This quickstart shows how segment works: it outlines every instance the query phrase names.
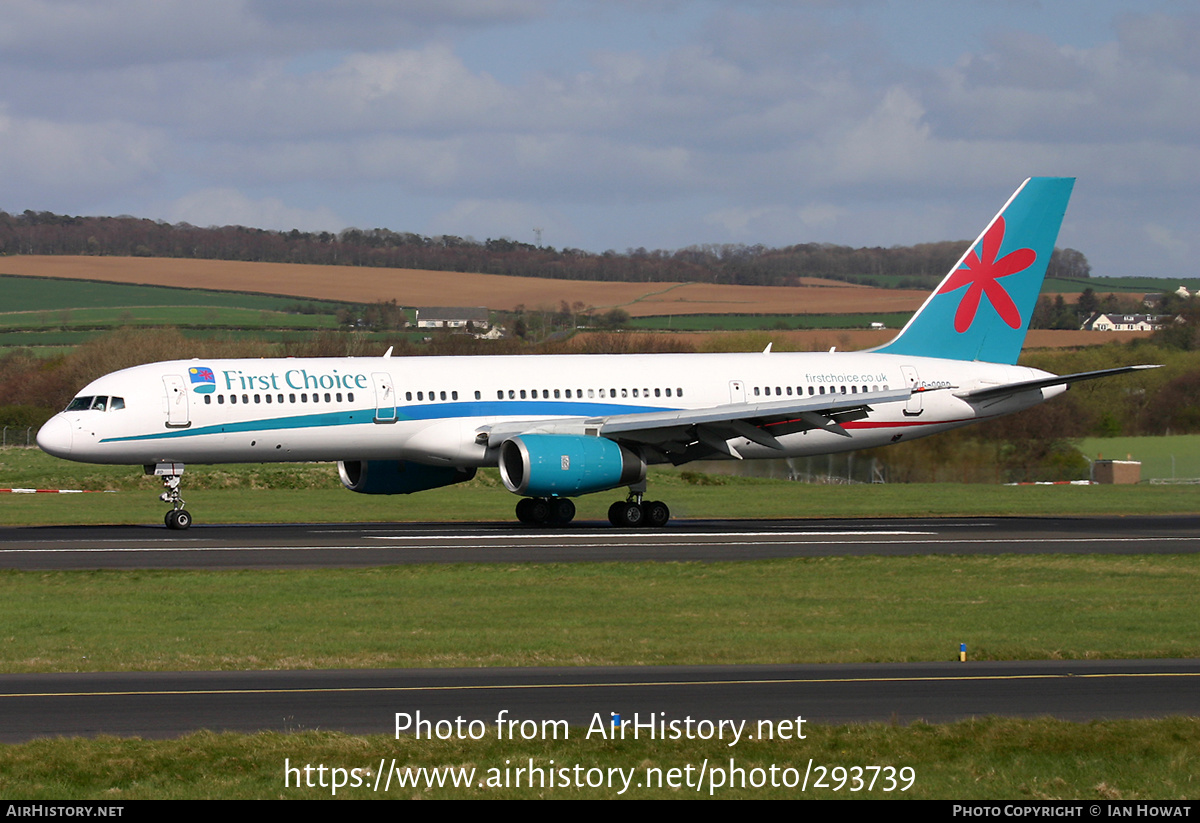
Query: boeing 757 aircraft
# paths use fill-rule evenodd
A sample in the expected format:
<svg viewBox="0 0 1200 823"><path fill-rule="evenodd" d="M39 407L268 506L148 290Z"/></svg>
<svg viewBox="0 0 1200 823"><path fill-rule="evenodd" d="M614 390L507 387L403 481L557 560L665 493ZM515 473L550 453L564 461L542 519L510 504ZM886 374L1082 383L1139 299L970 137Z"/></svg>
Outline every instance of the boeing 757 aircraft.
<svg viewBox="0 0 1200 823"><path fill-rule="evenodd" d="M815 455L854 450L911 439L1023 410L1061 393L1072 382L1149 367L1129 367L1060 376L1016 364L1073 185L1073 178L1030 178L1023 183L893 341L872 351L854 352L695 354L501 356L374 358L202 360L160 362L117 371L92 382L38 432L38 446L52 455L81 462L143 465L146 472L164 477L167 527L184 530L193 522L179 491L185 463L336 461L343 485L360 494L406 494L466 481L482 466L498 466L506 488L522 498L515 508L518 519L529 524L566 524L576 513L571 497L628 486L628 496L609 507L609 520L620 526L664 526L671 516L665 503L645 499L647 465L717 458L746 459Z"/></svg>

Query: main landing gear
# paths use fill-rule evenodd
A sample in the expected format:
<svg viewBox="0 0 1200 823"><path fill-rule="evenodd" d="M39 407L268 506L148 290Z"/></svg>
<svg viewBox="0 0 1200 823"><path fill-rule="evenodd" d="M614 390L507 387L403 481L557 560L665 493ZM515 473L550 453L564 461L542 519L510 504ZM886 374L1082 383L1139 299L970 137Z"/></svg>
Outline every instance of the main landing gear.
<svg viewBox="0 0 1200 823"><path fill-rule="evenodd" d="M608 520L615 526L628 528L665 526L670 521L670 511L666 504L660 501L643 501L641 492L631 492L627 500L613 503L608 512ZM516 504L516 516L522 524L540 526L561 526L571 522L577 512L574 504L569 498L524 498Z"/></svg>
<svg viewBox="0 0 1200 823"><path fill-rule="evenodd" d="M570 522L575 516L576 508L573 502L567 498L542 498L525 498L519 501L516 506L516 515L519 521L528 525L564 525Z"/></svg>
<svg viewBox="0 0 1200 823"><path fill-rule="evenodd" d="M185 503L180 492L181 477L184 470L184 464L176 463L167 463L144 466L145 474L152 474L161 476L165 490L160 496L160 500L171 504L173 508L165 514L164 521L167 528L173 530L184 530L189 528L192 523L192 516L184 507Z"/></svg>
<svg viewBox="0 0 1200 823"><path fill-rule="evenodd" d="M613 503L608 510L608 519L613 526L633 528L647 526L658 528L664 526L669 522L670 514L668 506L660 501L644 501L641 493L631 493L627 500Z"/></svg>

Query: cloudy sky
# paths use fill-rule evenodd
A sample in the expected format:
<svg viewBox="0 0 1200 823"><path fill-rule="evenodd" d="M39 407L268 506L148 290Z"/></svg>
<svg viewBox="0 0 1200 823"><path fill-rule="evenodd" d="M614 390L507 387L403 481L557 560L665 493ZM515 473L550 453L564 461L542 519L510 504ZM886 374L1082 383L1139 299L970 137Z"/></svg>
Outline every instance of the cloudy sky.
<svg viewBox="0 0 1200 823"><path fill-rule="evenodd" d="M1065 175L1079 178L1059 243L1085 252L1097 275L1197 276L1200 178L1200 8L1189 0L403 0L5 0L0 28L0 209L96 215L130 214L175 222L337 231L350 226L535 242L588 249L677 248L700 243L888 245L973 237L1026 175Z"/></svg>

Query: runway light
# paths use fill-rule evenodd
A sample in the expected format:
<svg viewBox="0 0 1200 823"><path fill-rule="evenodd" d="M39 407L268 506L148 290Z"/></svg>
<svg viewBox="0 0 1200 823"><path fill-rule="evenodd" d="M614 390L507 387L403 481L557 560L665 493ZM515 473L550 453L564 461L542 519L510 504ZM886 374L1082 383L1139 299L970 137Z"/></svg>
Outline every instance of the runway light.
<svg viewBox="0 0 1200 823"><path fill-rule="evenodd" d="M966 662L967 658L966 643L960 643L960 651L959 649L960 662Z"/></svg>

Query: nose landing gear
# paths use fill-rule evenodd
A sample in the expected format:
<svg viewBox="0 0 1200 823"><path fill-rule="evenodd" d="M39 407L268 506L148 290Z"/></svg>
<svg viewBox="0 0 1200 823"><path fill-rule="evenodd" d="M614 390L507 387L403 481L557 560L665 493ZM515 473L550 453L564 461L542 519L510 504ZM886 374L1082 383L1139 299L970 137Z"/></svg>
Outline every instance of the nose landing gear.
<svg viewBox="0 0 1200 823"><path fill-rule="evenodd" d="M173 530L186 530L192 523L192 516L184 507L185 503L180 492L181 477L185 468L183 463L162 463L144 466L144 474L161 476L165 490L160 496L160 500L171 504L173 508L167 512L164 518L164 522L167 528Z"/></svg>

